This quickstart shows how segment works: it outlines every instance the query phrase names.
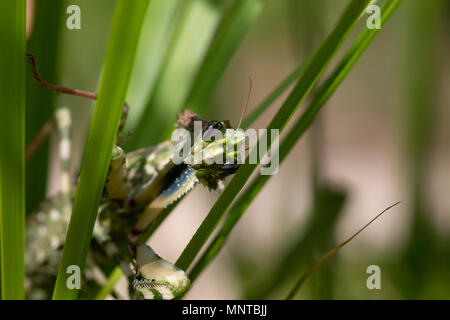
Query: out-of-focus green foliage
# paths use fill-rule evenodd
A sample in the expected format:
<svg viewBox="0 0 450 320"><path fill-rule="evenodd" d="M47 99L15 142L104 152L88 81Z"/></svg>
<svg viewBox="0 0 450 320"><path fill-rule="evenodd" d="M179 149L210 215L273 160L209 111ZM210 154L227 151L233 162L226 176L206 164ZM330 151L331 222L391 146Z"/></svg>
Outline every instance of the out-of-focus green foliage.
<svg viewBox="0 0 450 320"><path fill-rule="evenodd" d="M439 78L439 37L443 19L443 2L439 0L426 2L411 0L405 2L405 10L403 18L403 32L404 38L402 56L402 77L404 92L404 104L401 118L406 121L399 123L404 131L405 159L409 191L408 195L411 208L412 221L408 243L397 261L391 265L392 281L398 285L399 291L403 298L414 299L421 299L450 298L450 262L449 237L441 236L436 230L431 217L432 211L428 202L426 192L428 183L427 178L431 156L430 152L433 133L433 126L437 103L436 96Z"/></svg>

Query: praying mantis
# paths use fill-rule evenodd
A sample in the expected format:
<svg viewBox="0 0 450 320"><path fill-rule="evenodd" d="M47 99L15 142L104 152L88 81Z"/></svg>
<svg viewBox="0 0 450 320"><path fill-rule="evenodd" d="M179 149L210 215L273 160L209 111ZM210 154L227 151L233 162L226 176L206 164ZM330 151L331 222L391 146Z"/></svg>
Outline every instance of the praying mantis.
<svg viewBox="0 0 450 320"><path fill-rule="evenodd" d="M135 298L154 299L172 299L182 296L189 288L190 282L184 271L162 258L149 246L145 244L146 238L142 236L152 225L164 209L180 200L198 184L202 184L211 190L218 190L226 176L234 174L239 167L235 148L230 149L225 147L227 143L233 146L245 144L245 137L240 131L232 129L228 121L206 121L200 118L192 111L186 110L180 113L176 124L177 128L193 133L195 121L201 125L201 135L191 140L188 149L206 153L215 159L222 158L226 161L219 163L205 159L196 164L182 163L174 163L173 158L175 144L170 139L155 146L136 150L127 154L117 144L113 149L96 222L86 268L87 279L85 285L96 281L103 265L112 259L129 280L130 296ZM31 215L27 222L26 260L27 268L27 293L30 298L50 298L57 272L70 217L73 197L73 189L69 174L71 117L67 108L59 108L55 114L55 121L59 136L59 160L61 164L60 184L61 189L59 194L43 202L36 213ZM38 75L34 56L28 55L34 77L38 84L55 92L75 95L93 99L98 98L95 93L54 85L46 82ZM123 132L129 105L125 104L117 136L116 143ZM214 140L215 132L221 133L224 139ZM34 150L42 137L30 146Z"/></svg>

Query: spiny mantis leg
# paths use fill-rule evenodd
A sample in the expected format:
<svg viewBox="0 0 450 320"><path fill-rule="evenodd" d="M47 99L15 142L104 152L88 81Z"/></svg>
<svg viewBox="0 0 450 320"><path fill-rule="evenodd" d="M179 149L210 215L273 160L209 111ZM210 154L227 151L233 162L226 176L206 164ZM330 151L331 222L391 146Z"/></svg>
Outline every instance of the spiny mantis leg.
<svg viewBox="0 0 450 320"><path fill-rule="evenodd" d="M28 60L31 66L31 70L34 77L38 85L51 90L57 93L69 94L87 98L95 100L97 99L97 94L92 92L51 84L43 80L40 76L37 70L36 63L34 55L27 53ZM48 135L54 128L54 121L52 117L45 123L40 131L27 148L26 153L26 160L29 160L45 139ZM128 113L129 107L125 102L122 114L116 139L116 143L121 136L123 129L125 125Z"/></svg>

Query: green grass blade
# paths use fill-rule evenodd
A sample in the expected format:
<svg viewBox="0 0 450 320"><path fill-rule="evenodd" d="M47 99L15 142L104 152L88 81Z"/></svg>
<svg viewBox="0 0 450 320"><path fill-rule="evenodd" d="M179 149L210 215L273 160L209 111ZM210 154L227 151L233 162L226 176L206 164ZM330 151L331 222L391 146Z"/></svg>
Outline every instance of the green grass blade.
<svg viewBox="0 0 450 320"><path fill-rule="evenodd" d="M116 6L106 54L98 98L91 123L81 169L80 177L75 198L74 205L53 295L53 299L75 299L78 293L78 289L70 290L66 284L68 275L66 271L69 265L78 265L82 271L85 263L102 190L110 160L128 86L142 23L149 1L145 0L134 1L118 0Z"/></svg>
<svg viewBox="0 0 450 320"><path fill-rule="evenodd" d="M119 267L115 267L108 278L108 280L106 284L102 287L100 291L95 298L97 300L104 300L113 290L116 284L120 279L123 275L123 273Z"/></svg>
<svg viewBox="0 0 450 320"><path fill-rule="evenodd" d="M232 6L223 19L216 33L197 75L189 95L185 104L186 108L199 112L205 109L208 101L213 91L234 54L263 7L265 0L241 0L234 2Z"/></svg>
<svg viewBox="0 0 450 320"><path fill-rule="evenodd" d="M262 136L262 139L267 139L267 146L270 148L272 142L271 133L271 129L277 129L281 132L319 78L350 31L354 26L370 1L353 0L347 7L333 31L326 39L314 55L308 64L303 75L268 126L267 134ZM246 164L241 166L198 229L177 261L176 265L185 271L188 268L223 216L237 195L256 168L258 164ZM258 148L253 148L252 153L258 154Z"/></svg>
<svg viewBox="0 0 450 320"><path fill-rule="evenodd" d="M327 79L317 92L305 112L294 125L281 144L279 150L279 157L280 165L302 135L309 127L312 123L316 115L331 96L380 30L376 29L370 30L365 28L364 30L331 75ZM191 280L196 278L209 262L218 254L229 234L251 203L268 180L270 176L259 175L249 186L243 194L231 208L224 224L219 232L197 263L193 268L190 276ZM381 24L384 25L395 10L403 0L388 0L382 10Z"/></svg>
<svg viewBox="0 0 450 320"><path fill-rule="evenodd" d="M165 57L175 25L176 14L182 4L182 0L167 0L163 1L151 1L148 7L146 15L143 24L136 57L128 91L126 100L130 107L124 132L131 131L136 127L144 110L146 104L153 91Z"/></svg>
<svg viewBox="0 0 450 320"><path fill-rule="evenodd" d="M185 2L176 27L168 50L168 54L162 68L153 92L137 127L129 142L131 149L152 145L160 142L164 134L173 123L179 110L182 108L194 80L196 74L207 51L221 16L223 0L193 0Z"/></svg>
<svg viewBox="0 0 450 320"><path fill-rule="evenodd" d="M1 251L1 299L25 299L24 284L25 268L24 264L25 230L25 126L26 52L26 0L7 0L0 2L0 44L1 48L0 55L0 113L2 117L2 124L0 128L0 219Z"/></svg>

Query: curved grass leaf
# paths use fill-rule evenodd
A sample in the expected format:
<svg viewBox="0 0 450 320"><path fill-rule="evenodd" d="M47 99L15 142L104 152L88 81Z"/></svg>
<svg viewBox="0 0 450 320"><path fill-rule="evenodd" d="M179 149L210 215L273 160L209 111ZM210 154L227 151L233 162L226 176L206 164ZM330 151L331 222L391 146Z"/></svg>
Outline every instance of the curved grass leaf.
<svg viewBox="0 0 450 320"><path fill-rule="evenodd" d="M91 123L83 160L71 218L53 295L53 299L73 299L77 297L78 289L70 290L66 283L69 276L66 272L68 266L75 265L83 270L85 263L102 190L107 172L108 164L110 160L128 86L142 23L149 1L145 0L128 1L124 0L117 0L105 61L98 98Z"/></svg>
<svg viewBox="0 0 450 320"><path fill-rule="evenodd" d="M294 125L283 141L281 142L279 159L280 165L302 135L309 127L312 123L316 115L331 96L360 57L379 31L378 29L369 30L365 29L339 64L316 93L308 107L304 113ZM190 276L191 280L195 279L211 260L218 254L229 234L251 203L268 180L270 176L259 175L249 186L242 195L231 208L222 228L191 271ZM401 2L403 0L388 0L382 10L381 22L383 26Z"/></svg>
<svg viewBox="0 0 450 320"><path fill-rule="evenodd" d="M344 12L333 31L326 39L313 56L305 69L304 73L268 126L267 129L267 134L262 135L261 139L266 139L268 148L270 148L272 141L272 129L277 129L281 132L319 78L350 31L352 29L370 1L366 0L353 0L347 7ZM241 166L212 208L180 256L176 263L177 266L184 270L188 268L211 234L235 198L251 175L259 164L246 164ZM259 159L258 148L254 147L250 153L254 155Z"/></svg>
<svg viewBox="0 0 450 320"><path fill-rule="evenodd" d="M26 78L26 0L8 0L0 2L0 63L0 113L2 117L2 124L0 128L0 229L1 291L1 299L24 299L24 284L25 268L24 264L25 230L25 112Z"/></svg>

